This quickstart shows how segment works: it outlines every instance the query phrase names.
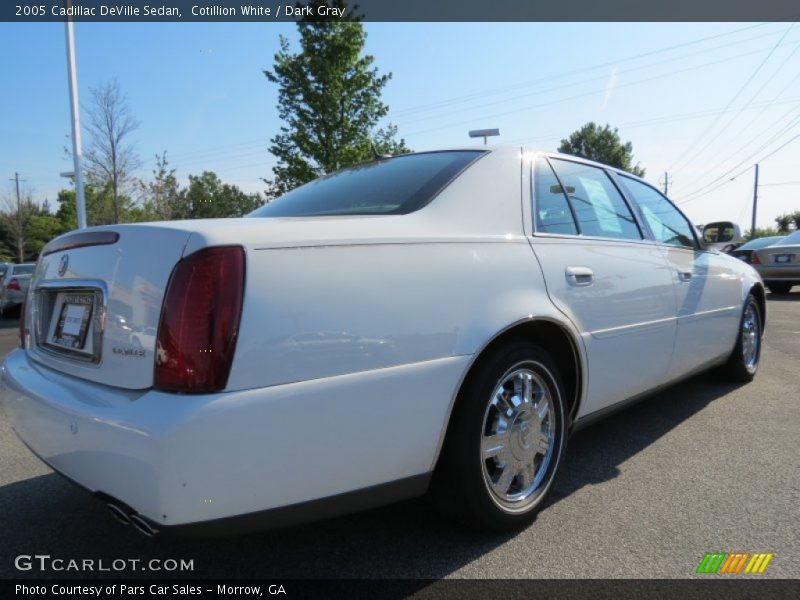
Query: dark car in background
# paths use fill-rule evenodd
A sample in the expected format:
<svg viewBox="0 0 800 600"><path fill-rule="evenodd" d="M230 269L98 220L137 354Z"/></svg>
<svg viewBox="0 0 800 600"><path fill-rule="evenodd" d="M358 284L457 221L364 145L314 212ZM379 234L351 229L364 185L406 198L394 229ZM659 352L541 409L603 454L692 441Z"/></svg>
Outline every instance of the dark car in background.
<svg viewBox="0 0 800 600"><path fill-rule="evenodd" d="M787 236L769 236L752 240L727 252L729 254L751 265L751 263L753 252L769 246L777 244Z"/></svg>

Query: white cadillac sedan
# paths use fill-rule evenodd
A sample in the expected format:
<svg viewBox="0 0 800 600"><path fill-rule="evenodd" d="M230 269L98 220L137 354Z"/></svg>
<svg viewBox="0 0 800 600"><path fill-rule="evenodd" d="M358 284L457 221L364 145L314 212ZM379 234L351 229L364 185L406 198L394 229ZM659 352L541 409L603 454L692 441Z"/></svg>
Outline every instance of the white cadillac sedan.
<svg viewBox="0 0 800 600"><path fill-rule="evenodd" d="M197 528L227 532L330 516L431 492L449 512L487 529L508 530L530 522L544 501L561 464L567 436L578 427L654 390L713 366L734 381L751 381L759 364L766 298L760 277L747 263L703 247L690 221L654 187L626 173L574 157L501 147L419 153L378 160L318 179L266 205L245 218L105 226L64 234L45 247L33 277L20 327L21 345L2 364L3 401L8 419L21 440L50 467L101 498L118 519L146 533ZM131 343L130 330L155 332Z"/></svg>

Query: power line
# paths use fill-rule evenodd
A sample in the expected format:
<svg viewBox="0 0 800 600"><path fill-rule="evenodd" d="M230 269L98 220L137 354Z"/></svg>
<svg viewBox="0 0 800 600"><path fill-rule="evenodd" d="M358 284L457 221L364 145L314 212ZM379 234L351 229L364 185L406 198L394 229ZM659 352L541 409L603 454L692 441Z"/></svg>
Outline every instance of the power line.
<svg viewBox="0 0 800 600"><path fill-rule="evenodd" d="M784 134L794 128L796 124L800 124L800 115L797 118L775 134L768 140L762 144L759 148L745 158L736 165L712 181L691 193L685 195L682 203L688 202L694 199L692 196L712 186L716 183L723 179L743 164L748 162L761 151L765 149Z"/></svg>
<svg viewBox="0 0 800 600"><path fill-rule="evenodd" d="M392 118L408 114L423 112L461 102L467 101L476 97L499 94L505 92L594 70L623 62L627 62L732 35L757 28L763 27L772 23L758 23L726 32L622 58L571 71L540 78L522 83L484 91L399 110L391 113ZM182 162L188 159L202 156L223 154L235 148L252 147L269 144L268 140L264 139L238 143L226 146L194 150L173 154L169 157ZM699 52L682 55L640 67L626 69L623 73L681 59L697 54L708 52L773 35L774 31L769 32L705 49ZM564 87L606 78L604 74L601 77L575 82ZM150 158L146 164L153 163ZM736 55L733 59L744 55Z"/></svg>
<svg viewBox="0 0 800 600"><path fill-rule="evenodd" d="M697 111L661 116L639 121L633 121L620 123L617 127L628 129L657 124L664 124L716 115L718 112L729 112L738 109L738 106L727 109L708 109L701 111ZM786 104L800 102L800 96L783 99L778 101L766 101L752 104L748 106L742 105L743 110L753 110ZM535 141L552 139L564 134L561 132L556 132L533 137L527 137L515 138L507 143L511 144L531 142Z"/></svg>
<svg viewBox="0 0 800 600"><path fill-rule="evenodd" d="M796 23L792 23L784 32L777 42L769 51L759 64L733 96L728 103L727 107L731 106L735 102L757 75L781 44ZM677 165L682 163L687 157L702 140L706 138L707 134L714 129L722 116L717 116L709 127L704 130L694 141L686 151L680 154L678 160L674 162L668 170L673 170Z"/></svg>
<svg viewBox="0 0 800 600"><path fill-rule="evenodd" d="M601 63L528 81L510 86L499 88L487 89L482 91L425 104L422 104L393 112L393 116L403 115L471 100L477 97L511 91L532 85L615 65L647 57L731 35L756 28L762 27L771 23L759 23L730 31L685 42L678 44ZM747 38L738 42L747 41L770 35L771 32L764 35Z"/></svg>
<svg viewBox="0 0 800 600"><path fill-rule="evenodd" d="M692 198L677 203L679 204L685 204L691 201L693 201L727 185L749 170L749 166L715 188L704 192ZM799 133L768 154L760 158L757 162L759 163L769 158L781 150L800 137Z"/></svg>
<svg viewBox="0 0 800 600"><path fill-rule="evenodd" d="M538 95L597 81L604 81L608 80L608 75L604 74L543 89L480 104L472 104L466 107L451 109L432 115L402 120L405 125L452 115L506 103ZM621 75L679 61L702 54L706 54L733 45L739 45L744 41L764 37L763 35L721 45L713 48L708 48L681 55L621 70L616 73ZM415 112L429 112L440 108L445 109L454 103L442 103L441 105L430 109L421 109ZM405 114L400 110L391 114L394 119ZM549 77L532 83L539 83L561 77ZM748 55L746 54L730 57L730 60ZM754 54L759 52L763 49L757 49L748 54Z"/></svg>
<svg viewBox="0 0 800 600"><path fill-rule="evenodd" d="M656 80L663 80L664 76L687 72L723 63L760 52L760 50L757 50L719 60L712 61L684 68L671 71L654 76L622 84L617 85L616 89L629 87ZM498 113L487 115L483 115L483 118L491 119L525 111L535 108L539 108L559 104L568 101L596 95L603 90L593 90L593 91L560 98L553 100ZM472 123L475 119L470 119L444 124L436 127L410 132L405 134L406 136L423 134Z"/></svg>
<svg viewBox="0 0 800 600"><path fill-rule="evenodd" d="M762 129L747 142L739 146L734 152L730 153L723 159L717 162L724 163L751 144L768 130L782 120L793 111L797 107L792 107L769 125ZM779 104L776 100L793 84L800 78L800 70L795 77L789 80L787 84L774 96L770 102L776 101L775 105ZM745 125L736 129L736 133L737 137L741 137L742 133L750 128L758 119L761 114L758 114ZM684 184L684 187L691 187L697 180L697 178L690 180L688 184ZM799 45L795 50L795 53L800 47Z"/></svg>

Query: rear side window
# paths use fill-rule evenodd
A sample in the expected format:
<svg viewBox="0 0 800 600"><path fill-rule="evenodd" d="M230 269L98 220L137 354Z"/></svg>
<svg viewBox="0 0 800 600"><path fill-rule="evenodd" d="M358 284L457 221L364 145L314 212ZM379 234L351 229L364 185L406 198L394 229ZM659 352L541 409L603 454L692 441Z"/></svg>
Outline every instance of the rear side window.
<svg viewBox="0 0 800 600"><path fill-rule="evenodd" d="M566 197L555 175L546 160L540 158L535 161L534 171L535 191L535 200L536 206L535 211L536 231L546 233L577 235L578 232Z"/></svg>
<svg viewBox="0 0 800 600"><path fill-rule="evenodd" d="M640 208L642 214L656 241L663 244L691 248L695 248L696 244L693 232L693 227L677 208L659 192L653 188L636 180L623 176L624 184ZM732 231L729 239L733 238Z"/></svg>
<svg viewBox="0 0 800 600"><path fill-rule="evenodd" d="M577 220L580 234L588 236L625 239L641 239L641 234L632 214L624 199L604 170L590 165L557 159L552 159L552 165L565 190Z"/></svg>
<svg viewBox="0 0 800 600"><path fill-rule="evenodd" d="M250 213L250 217L287 217L386 214L407 214L425 206L457 175L471 163L485 153L481 151L449 151L403 155L342 170L303 185Z"/></svg>
<svg viewBox="0 0 800 600"><path fill-rule="evenodd" d="M19 266L14 266L12 271L12 275L31 275L35 269L35 265L17 265Z"/></svg>

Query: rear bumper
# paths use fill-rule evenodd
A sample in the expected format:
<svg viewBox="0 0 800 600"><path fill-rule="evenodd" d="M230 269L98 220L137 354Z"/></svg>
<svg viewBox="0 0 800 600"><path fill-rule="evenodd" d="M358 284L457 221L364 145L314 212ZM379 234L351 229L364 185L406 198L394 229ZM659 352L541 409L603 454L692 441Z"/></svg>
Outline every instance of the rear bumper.
<svg viewBox="0 0 800 600"><path fill-rule="evenodd" d="M800 284L800 267L794 265L790 265L785 267L759 266L755 266L764 283L775 282L795 282Z"/></svg>
<svg viewBox="0 0 800 600"><path fill-rule="evenodd" d="M27 446L52 468L88 490L117 499L159 527L207 522L307 503L312 511L315 501L430 473L451 396L469 357L455 357L406 366L259 389L209 395L175 395L150 390L132 391L92 383L53 371L31 360L21 348L9 354L2 365L2 402L12 427ZM409 495L406 486L398 497Z"/></svg>

